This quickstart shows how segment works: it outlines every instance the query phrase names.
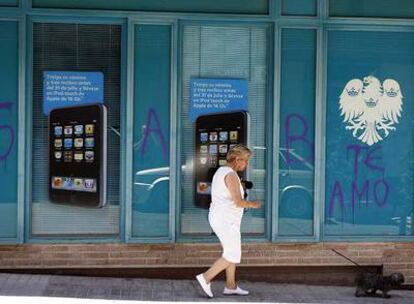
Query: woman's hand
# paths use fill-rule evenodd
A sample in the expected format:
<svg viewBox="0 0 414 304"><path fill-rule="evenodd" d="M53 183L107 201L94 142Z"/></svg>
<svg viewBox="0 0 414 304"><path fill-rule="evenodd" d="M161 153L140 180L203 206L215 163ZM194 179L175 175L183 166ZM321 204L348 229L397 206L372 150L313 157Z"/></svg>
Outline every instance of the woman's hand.
<svg viewBox="0 0 414 304"><path fill-rule="evenodd" d="M261 208L261 203L257 201L250 201L246 202L248 203L248 208L251 208L256 209Z"/></svg>

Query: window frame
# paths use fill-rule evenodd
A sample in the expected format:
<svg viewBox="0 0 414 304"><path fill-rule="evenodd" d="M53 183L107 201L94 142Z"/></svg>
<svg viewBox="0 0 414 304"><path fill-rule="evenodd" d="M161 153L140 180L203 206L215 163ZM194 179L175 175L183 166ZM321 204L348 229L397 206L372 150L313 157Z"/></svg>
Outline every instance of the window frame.
<svg viewBox="0 0 414 304"><path fill-rule="evenodd" d="M125 45L126 27L125 20L117 18L108 18L80 17L64 17L56 15L50 16L33 15L27 18L26 53L27 53L26 68L26 107L25 132L26 136L25 147L25 157L26 167L25 182L26 186L25 193L26 200L25 209L24 238L26 243L58 243L102 243L113 242L117 243L121 242L124 234L125 220L125 209L122 203L125 199L125 161L124 163L126 149L125 146L126 137L124 133L127 128L124 120L120 119L120 133L122 134L120 140L121 147L120 152L120 193L119 231L118 235L110 236L103 235L101 236L93 235L89 237L82 235L64 235L58 236L54 235L48 236L35 236L31 235L32 219L32 168L34 165L32 161L32 153L33 123L32 119L33 111L33 28L34 23L71 23L88 24L119 25L121 28L121 51L120 74L121 87L120 88L120 117L126 116L126 66Z"/></svg>
<svg viewBox="0 0 414 304"><path fill-rule="evenodd" d="M182 100L183 93L182 90L182 61L184 49L183 48L183 35L184 27L188 25L193 26L201 26L205 25L237 27L240 26L256 26L267 29L268 48L267 46L267 59L268 63L267 70L268 80L267 78L266 102L265 106L268 113L273 113L273 77L274 73L273 68L274 26L271 22L261 21L244 21L236 20L232 21L224 20L182 20L179 24L179 58L178 73L179 77L178 82L178 100ZM272 146L272 136L271 132L267 132L265 140L267 145L266 160L266 198L267 204L264 204L265 210L265 231L263 235L259 236L250 236L242 237L243 241L252 242L269 242L271 233L271 208L272 196L270 187L271 183L271 171L273 159L272 154L270 150ZM205 237L195 236L183 236L181 233L181 192L178 188L176 198L176 228L177 242L206 243L216 242L216 237L212 236ZM181 130L178 131L177 145L178 157L181 158L182 148L180 142L181 134ZM181 126L181 109L179 107L177 117L177 127ZM177 169L177 184L181 186L181 169ZM267 125L267 129L271 128L273 116L269 114ZM181 159L179 159L177 168L181 168Z"/></svg>

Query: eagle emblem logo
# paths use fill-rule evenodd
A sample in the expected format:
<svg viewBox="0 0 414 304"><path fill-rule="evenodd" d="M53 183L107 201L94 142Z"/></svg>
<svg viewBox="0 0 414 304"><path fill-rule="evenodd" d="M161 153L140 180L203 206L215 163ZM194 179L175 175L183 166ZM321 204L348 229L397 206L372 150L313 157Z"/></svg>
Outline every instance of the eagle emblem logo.
<svg viewBox="0 0 414 304"><path fill-rule="evenodd" d="M348 82L340 95L339 106L341 114L344 118L343 122L346 123L346 130L352 131L352 135L364 143L370 146L382 140L389 135L390 131L395 129L394 125L398 123L398 118L401 117L403 96L398 81L391 79L387 79L382 83L375 77L370 75L363 78L363 82L359 79L353 79Z"/></svg>

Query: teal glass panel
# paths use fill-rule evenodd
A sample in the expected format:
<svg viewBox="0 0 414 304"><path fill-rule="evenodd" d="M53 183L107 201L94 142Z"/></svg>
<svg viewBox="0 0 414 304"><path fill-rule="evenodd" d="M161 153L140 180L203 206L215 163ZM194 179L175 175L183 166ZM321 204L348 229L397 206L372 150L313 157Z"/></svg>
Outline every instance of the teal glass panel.
<svg viewBox="0 0 414 304"><path fill-rule="evenodd" d="M46 236L61 237L88 237L103 236L118 237L119 233L120 205L119 195L120 177L120 145L122 133L120 127L121 77L121 25L60 23L33 23L33 102L32 125L32 175L30 217L31 222L30 231L31 237L42 237ZM49 199L49 147L50 141L48 116L43 113L43 71L96 72L102 72L104 80L104 103L107 109L107 141L106 150L107 160L106 164L107 170L106 186L107 204L101 208L91 208L73 205L69 201L64 204L58 204Z"/></svg>
<svg viewBox="0 0 414 304"><path fill-rule="evenodd" d="M172 1L168 0L122 0L112 1L90 0L62 0L58 1L52 0L33 0L33 7L38 8L57 8L80 9L93 9L116 10L132 10L147 11L170 12L214 13L254 14L268 14L269 8L269 0L211 0L207 1L203 0L176 0Z"/></svg>
<svg viewBox="0 0 414 304"><path fill-rule="evenodd" d="M414 18L414 4L412 0L330 0L329 5L329 15L335 17L369 17L392 18Z"/></svg>
<svg viewBox="0 0 414 304"><path fill-rule="evenodd" d="M132 237L165 237L169 235L169 197L170 157L169 153L170 131L170 86L171 52L171 27L166 25L136 25L135 30L135 51L134 56L135 60L134 73L134 140L132 221Z"/></svg>
<svg viewBox="0 0 414 304"><path fill-rule="evenodd" d="M298 29L282 29L282 36L281 94L280 103L280 124L279 177L279 205L278 232L279 236L313 236L314 200L314 137L315 115L316 35L316 30Z"/></svg>
<svg viewBox="0 0 414 304"><path fill-rule="evenodd" d="M414 179L414 88L412 84L414 77L414 33L405 32L341 31L331 31L328 37L327 104L326 127L325 235L362 235L366 236L413 235Z"/></svg>
<svg viewBox="0 0 414 304"><path fill-rule="evenodd" d="M316 16L317 14L317 0L282 0L282 4L281 13L282 15L286 15L311 16Z"/></svg>
<svg viewBox="0 0 414 304"><path fill-rule="evenodd" d="M18 113L18 22L12 22L0 21L0 102L0 238L17 238L17 177L18 169L17 167Z"/></svg>
<svg viewBox="0 0 414 304"><path fill-rule="evenodd" d="M194 193L196 190L194 173L195 137L195 124L190 118L190 84L192 78L229 79L237 79L246 80L248 87L248 112L250 119L247 132L253 154L249 164L247 175L254 185L252 189L248 191L248 199L261 201L266 207L266 159L268 147L266 137L269 129L267 105L269 88L269 69L270 29L266 26L252 26L236 25L230 26L208 25L188 25L183 28L182 88L181 117L181 136L182 140L181 166L181 206L180 231L182 236L212 236L212 231L208 222L208 210L197 206ZM266 225L265 208L252 209L244 214L241 229L242 235L259 236L264 237Z"/></svg>
<svg viewBox="0 0 414 304"><path fill-rule="evenodd" d="M0 0L0 7L17 7L19 2L17 1L19 0Z"/></svg>

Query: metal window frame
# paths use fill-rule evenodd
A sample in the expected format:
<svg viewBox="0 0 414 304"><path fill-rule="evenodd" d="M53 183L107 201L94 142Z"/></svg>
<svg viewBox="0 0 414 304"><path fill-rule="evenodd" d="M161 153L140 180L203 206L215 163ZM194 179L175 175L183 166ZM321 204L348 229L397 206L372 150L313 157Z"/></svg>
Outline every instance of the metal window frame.
<svg viewBox="0 0 414 304"><path fill-rule="evenodd" d="M26 51L27 55L26 64L26 81L26 113L25 122L26 126L25 155L26 170L25 175L25 216L24 239L26 243L107 243L107 242L116 243L120 242L124 234L125 220L125 209L122 203L125 199L125 170L126 164L124 160L126 151L125 142L125 135L121 135L120 164L120 208L119 231L118 235L111 236L103 235L102 237L95 235L89 237L85 235L35 236L31 235L31 227L32 187L31 183L32 175L32 133L33 135L32 125L33 105L32 107L33 91L33 23L70 23L114 25L121 25L121 65L120 71L121 76L120 109L120 116L124 117L126 113L125 98L126 100L126 68L125 70L126 63L125 48L122 48L125 43L125 20L117 18L108 19L104 18L88 18L64 15L65 16L45 16L29 15L27 21L27 34ZM121 119L120 124L121 134L124 134L124 130L127 130L126 122Z"/></svg>
<svg viewBox="0 0 414 304"><path fill-rule="evenodd" d="M220 26L225 25L237 27L240 26L255 26L267 29L268 41L267 55L268 65L267 71L269 76L267 80L268 86L266 92L266 102L265 106L268 113L272 113L271 109L273 98L272 88L273 82L273 45L274 47L273 36L274 29L272 23L266 21L248 20L229 21L223 19L221 20L182 20L179 24L180 42L178 74L178 100L181 100L183 95L182 90L182 62L183 51L182 34L185 26L190 25L194 25L198 26L209 25ZM201 242L206 243L217 242L217 238L213 236L183 236L181 233L181 191L177 190L176 199L176 228L177 242L188 242L192 243ZM273 204L268 203L265 207L265 231L263 235L257 236L247 236L243 237L243 241L252 242L268 242L271 234L271 221L270 217L272 213L271 209ZM266 154L266 168L270 168L272 163L273 157L272 152L268 150ZM272 147L272 133L267 132L266 136L266 140L268 147ZM272 179L271 170L267 169L266 176L267 183L270 187ZM266 201L272 202L271 190L269 186L266 190ZM177 126L181 125L181 112L180 108L176 117L179 117ZM181 182L181 170L178 170L177 182L180 186ZM182 149L179 143L177 149L179 152L177 157L180 157ZM269 115L269 124L271 124L273 119L272 115ZM181 168L181 159L178 159L178 168ZM178 138L177 143L181 142Z"/></svg>
<svg viewBox="0 0 414 304"><path fill-rule="evenodd" d="M176 45L177 29L177 23L175 20L161 19L155 19L129 18L128 23L128 56L129 60L128 69L128 97L126 123L129 127L127 132L127 145L126 143L127 153L126 162L132 164L133 162L133 127L134 123L133 119L134 107L134 65L135 67L134 59L135 27L139 25L164 25L170 27L171 46L170 51L171 66L170 69L170 135L171 139L176 138L177 131L176 126L177 111L176 76L177 49ZM131 243L173 243L175 240L175 206L174 202L177 186L175 177L177 155L177 140L170 140L170 146L169 151L170 155L169 192L169 231L167 236L161 237L138 237L132 235L132 196L133 174L131 166L127 167L126 172L127 176L126 179L127 191L125 204L127 213L126 214L125 241Z"/></svg>
<svg viewBox="0 0 414 304"><path fill-rule="evenodd" d="M8 237L0 238L0 244L13 244L17 243L19 244L23 243L23 235L22 231L24 226L23 219L24 212L23 208L24 204L24 165L19 161L24 154L24 144L23 144L25 136L24 131L24 123L20 123L24 118L24 82L19 81L24 73L25 52L21 51L24 47L25 43L23 37L25 37L24 32L24 21L22 17L18 16L12 11L7 11L9 12L8 16L0 17L0 22L14 22L17 27L18 56L17 77L18 75L17 94L17 142L15 143L17 147L17 176L16 180L17 184L16 219L16 233L15 237Z"/></svg>
<svg viewBox="0 0 414 304"><path fill-rule="evenodd" d="M271 203L267 207L267 234L261 239L245 239L245 241L264 242L301 242L346 241L352 242L367 241L414 242L414 236L324 236L326 133L327 47L328 32L332 30L381 31L414 31L414 20L406 19L346 17L329 17L329 0L318 0L318 16L281 16L281 0L269 0L269 15L264 15L168 13L59 9L42 9L32 8L32 0L19 0L19 7L0 7L0 20L10 20L18 22L19 34L19 65L18 102L19 106L18 145L18 235L11 239L0 239L0 244L43 243L96 243L115 242L140 243L183 242L187 241L209 243L205 238L183 239L179 237L180 210L180 140L180 119L181 78L180 74L182 47L182 26L191 22L207 24L266 24L271 27L272 51L269 63L269 75L274 76L268 88L273 94L269 99L268 109L272 112L267 128L273 132L268 139L270 151L267 162L269 185L278 185L278 159L275 154L279 147L278 141L280 128L279 122L280 76L281 57L280 50L280 34L282 28L311 28L317 30L317 40L315 132L315 184L314 236L304 238L278 237L276 228L278 219L277 209L278 189L274 187L268 187L266 195ZM30 237L31 147L32 53L32 23L36 22L78 22L87 23L118 24L122 25L121 66L121 126L123 135L121 139L120 190L120 232L117 238L101 238L57 237L34 239ZM146 22L158 24L170 24L172 28L171 97L170 140L170 232L168 238L138 238L131 236L132 170L128 165L132 160L132 136L133 116L130 110L133 105L133 49L133 30L135 25Z"/></svg>
<svg viewBox="0 0 414 304"><path fill-rule="evenodd" d="M277 118L273 127L274 132L273 145L273 154L276 155L280 149L279 136L281 128L280 113L280 104L281 94L280 96L281 81L282 47L281 34L284 29L297 29L312 30L316 32L316 36L315 77L315 127L314 132L315 142L314 159L315 163L313 176L314 178L314 199L313 234L306 236L278 236L279 202L279 157L274 157L273 170L273 180L275 181L273 185L273 205L274 207L272 219L272 242L283 242L287 243L298 242L318 242L320 239L320 204L318 204L322 198L322 194L320 186L320 182L323 177L321 173L318 169L321 165L320 151L321 143L321 128L323 116L320 110L321 104L321 98L322 88L321 84L322 76L320 72L322 55L320 46L322 42L321 36L322 32L321 26L315 25L303 26L305 25L294 25L290 24L284 25L280 25L277 30L277 46L274 48L277 50L275 70L276 80L274 85L275 95L275 105L274 117Z"/></svg>
<svg viewBox="0 0 414 304"><path fill-rule="evenodd" d="M364 32L368 31L381 32L405 32L414 33L414 19L410 27L404 26L405 22L395 22L390 26L374 24L369 25L351 24L337 24L336 22L325 25L323 44L323 77L322 84L325 89L323 93L322 109L320 110L324 113L323 118L323 138L324 140L321 153L323 161L321 169L322 180L321 187L323 196L325 197L321 198L323 202L320 206L320 210L319 214L320 218L320 239L324 241L333 242L414 242L414 235L349 235L345 234L341 235L326 235L324 230L325 206L326 201L325 198L326 191L325 186L326 171L325 167L326 163L326 123L327 97L327 85L328 81L327 76L328 40L328 33L334 31L357 31Z"/></svg>

